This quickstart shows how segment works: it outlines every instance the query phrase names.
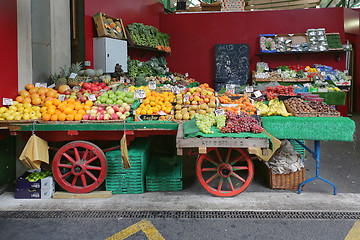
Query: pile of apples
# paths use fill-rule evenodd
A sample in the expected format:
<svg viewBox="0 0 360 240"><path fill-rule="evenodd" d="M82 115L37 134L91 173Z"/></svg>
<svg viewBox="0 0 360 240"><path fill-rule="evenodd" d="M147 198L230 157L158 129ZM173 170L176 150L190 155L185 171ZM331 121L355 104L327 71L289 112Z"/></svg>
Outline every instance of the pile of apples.
<svg viewBox="0 0 360 240"><path fill-rule="evenodd" d="M177 97L177 103L179 104L192 105L198 105L210 103L210 101L215 101L216 99L213 88L209 88L208 84L203 84L198 87L188 88L185 90L180 91L180 94L177 94L176 99ZM185 101L185 95L188 95L188 101Z"/></svg>
<svg viewBox="0 0 360 240"><path fill-rule="evenodd" d="M129 104L125 103L124 103L119 106L108 106L105 108L101 106L94 106L89 110L87 110L85 115L83 116L83 120L125 120L130 116L130 112L131 108Z"/></svg>

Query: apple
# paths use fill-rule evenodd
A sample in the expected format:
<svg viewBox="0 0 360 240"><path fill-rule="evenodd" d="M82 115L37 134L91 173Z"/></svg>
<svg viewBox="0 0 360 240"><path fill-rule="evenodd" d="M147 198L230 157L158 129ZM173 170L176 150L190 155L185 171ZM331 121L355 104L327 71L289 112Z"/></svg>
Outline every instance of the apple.
<svg viewBox="0 0 360 240"><path fill-rule="evenodd" d="M98 85L103 89L106 87L106 84L103 82Z"/></svg>
<svg viewBox="0 0 360 240"><path fill-rule="evenodd" d="M90 116L88 113L87 113L83 115L83 120L89 120ZM87 111L89 111L88 109Z"/></svg>
<svg viewBox="0 0 360 240"><path fill-rule="evenodd" d="M82 84L82 88L85 89L90 89L91 88L91 84L86 82Z"/></svg>
<svg viewBox="0 0 360 240"><path fill-rule="evenodd" d="M97 81L96 80L93 84L97 86L99 85L99 82Z"/></svg>
<svg viewBox="0 0 360 240"><path fill-rule="evenodd" d="M126 111L125 107L121 106L118 111L122 113L124 113Z"/></svg>
<svg viewBox="0 0 360 240"><path fill-rule="evenodd" d="M120 118L121 115L124 115L120 112L116 112L115 114Z"/></svg>
<svg viewBox="0 0 360 240"><path fill-rule="evenodd" d="M96 109L99 111L103 111L105 109L101 106L100 106Z"/></svg>
<svg viewBox="0 0 360 240"><path fill-rule="evenodd" d="M96 114L91 114L89 119L92 120L96 120L97 118Z"/></svg>
<svg viewBox="0 0 360 240"><path fill-rule="evenodd" d="M117 112L119 111L119 106L113 106L114 111Z"/></svg>
<svg viewBox="0 0 360 240"><path fill-rule="evenodd" d="M115 113L114 109L113 108L109 108L107 111L107 113L111 115Z"/></svg>
<svg viewBox="0 0 360 240"><path fill-rule="evenodd" d="M111 119L113 120L117 120L119 118L117 114L113 113L112 115L111 113Z"/></svg>
<svg viewBox="0 0 360 240"><path fill-rule="evenodd" d="M104 115L104 120L109 120L111 116L109 116L111 115L107 113L105 114Z"/></svg>
<svg viewBox="0 0 360 240"><path fill-rule="evenodd" d="M111 99L107 99L105 103L108 104L113 104L115 102Z"/></svg>
<svg viewBox="0 0 360 240"><path fill-rule="evenodd" d="M126 114L125 116L124 114L120 116L120 120L126 120Z"/></svg>
<svg viewBox="0 0 360 240"><path fill-rule="evenodd" d="M127 106L126 104L125 109L128 113L129 112L131 108L128 104Z"/></svg>
<svg viewBox="0 0 360 240"><path fill-rule="evenodd" d="M91 110L89 109L90 110L86 110L86 114L90 115L91 114Z"/></svg>
<svg viewBox="0 0 360 240"><path fill-rule="evenodd" d="M103 89L107 91L111 89L109 86L105 86Z"/></svg>
<svg viewBox="0 0 360 240"><path fill-rule="evenodd" d="M123 101L120 99L119 98L116 102L116 104L121 105L123 104Z"/></svg>
<svg viewBox="0 0 360 240"><path fill-rule="evenodd" d="M97 117L97 120L104 120L104 114L100 113Z"/></svg>
<svg viewBox="0 0 360 240"><path fill-rule="evenodd" d="M130 112L125 112L123 115L127 116L126 117L130 116Z"/></svg>

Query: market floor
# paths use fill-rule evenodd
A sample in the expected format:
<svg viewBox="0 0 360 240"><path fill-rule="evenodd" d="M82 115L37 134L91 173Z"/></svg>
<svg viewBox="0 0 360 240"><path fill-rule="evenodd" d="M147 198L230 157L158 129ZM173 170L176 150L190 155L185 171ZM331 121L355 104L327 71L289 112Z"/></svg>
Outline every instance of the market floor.
<svg viewBox="0 0 360 240"><path fill-rule="evenodd" d="M115 195L106 199L65 199L15 200L12 192L6 192L0 196L0 235L2 239L37 239L51 233L51 239L106 239L117 233L126 234L134 233L128 239L163 239L146 237L145 231L138 231L140 221L149 221L153 234L158 233L165 239L240 239L344 239L352 228L359 233L360 207L360 148L358 143L360 138L360 115L355 115L351 118L356 122L355 142L321 142L320 163L320 176L331 181L337 186L338 194L333 196L333 187L322 181L309 182L301 195L295 191L273 190L268 188L266 178L259 162L255 163L255 178L246 191L234 197L228 198L215 197L207 193L201 186L195 177L195 156L187 156L184 160L184 190L175 192L147 192L143 194ZM315 160L309 157L305 162L307 179L315 175ZM307 145L313 146L310 140ZM66 215L56 215L61 213Z"/></svg>

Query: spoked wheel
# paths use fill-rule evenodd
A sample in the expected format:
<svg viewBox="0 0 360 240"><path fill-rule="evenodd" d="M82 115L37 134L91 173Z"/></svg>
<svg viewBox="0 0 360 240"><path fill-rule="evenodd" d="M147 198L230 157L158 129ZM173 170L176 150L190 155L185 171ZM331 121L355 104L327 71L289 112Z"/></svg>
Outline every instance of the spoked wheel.
<svg viewBox="0 0 360 240"><path fill-rule="evenodd" d="M196 170L197 172L197 176L202 186L210 193L217 196L228 197L236 195L240 193L246 189L252 180L254 172L252 162L247 153L243 149L221 148L209 148L207 153L200 156L197 162Z"/></svg>
<svg viewBox="0 0 360 240"><path fill-rule="evenodd" d="M101 149L94 144L84 141L74 141L66 144L58 150L54 157L52 165L53 174L56 181L61 187L70 192L77 193L87 193L94 190L99 187L106 177L107 169L107 161L105 155Z"/></svg>

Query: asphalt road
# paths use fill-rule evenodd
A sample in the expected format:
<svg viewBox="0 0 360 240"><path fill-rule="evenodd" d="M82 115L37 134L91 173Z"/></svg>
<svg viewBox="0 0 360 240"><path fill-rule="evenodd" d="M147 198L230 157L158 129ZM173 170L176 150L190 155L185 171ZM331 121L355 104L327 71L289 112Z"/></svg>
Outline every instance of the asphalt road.
<svg viewBox="0 0 360 240"><path fill-rule="evenodd" d="M195 239L199 240L224 239L283 239L302 240L306 239L323 240L334 240L345 239L351 229L356 221L352 220L294 219L194 219L185 218L183 219L160 218L148 219L148 227L151 226L152 230L158 233L157 237L147 237L143 231L132 232L127 228L135 225L143 219L89 218L64 218L60 219L38 218L31 219L0 219L0 233L1 239L24 240L41 239L64 240L77 240L82 239L95 240L106 239L120 232L120 235L112 237L115 239L162 239L161 236L165 239ZM124 238L124 234L129 234L129 230L132 235Z"/></svg>

